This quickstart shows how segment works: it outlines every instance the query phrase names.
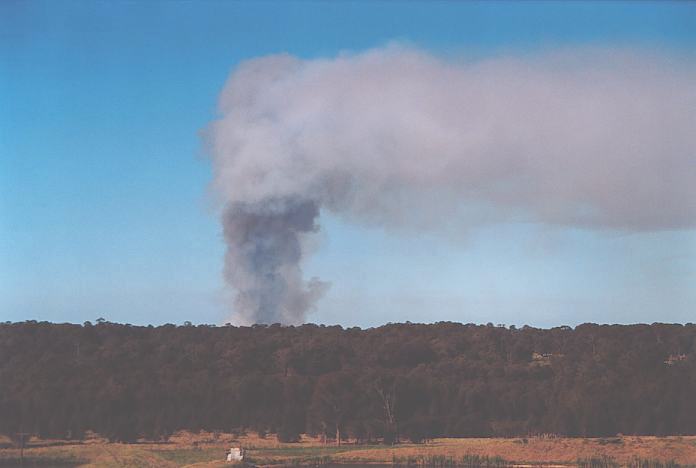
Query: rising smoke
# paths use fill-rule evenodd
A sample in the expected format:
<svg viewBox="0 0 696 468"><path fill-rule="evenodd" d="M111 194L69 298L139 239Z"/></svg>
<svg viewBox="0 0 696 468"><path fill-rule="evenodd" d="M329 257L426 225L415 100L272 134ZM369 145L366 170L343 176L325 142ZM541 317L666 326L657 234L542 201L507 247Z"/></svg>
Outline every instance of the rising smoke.
<svg viewBox="0 0 696 468"><path fill-rule="evenodd" d="M389 47L355 55L342 55L332 59L301 60L284 54L246 61L233 72L218 103L221 116L208 130L215 176L214 188L224 205L223 225L227 244L226 279L237 294L234 309L236 323L301 323L328 285L318 280L305 281L302 276L303 241L317 231L320 212L325 209L352 222L432 230L454 224L461 230L477 225L505 222L531 222L591 229L641 231L692 228L696 223L696 70L692 60L624 50L565 50L533 56L492 58L474 61L443 59L411 48Z"/></svg>
<svg viewBox="0 0 696 468"><path fill-rule="evenodd" d="M299 265L302 258L301 235L317 231L315 220L319 214L317 202L310 200L300 200L286 197L255 203L235 202L226 209L223 219L225 240L229 246L226 257L225 279L238 290L234 307L243 323L298 323L325 288L326 284L314 279L305 285Z"/></svg>

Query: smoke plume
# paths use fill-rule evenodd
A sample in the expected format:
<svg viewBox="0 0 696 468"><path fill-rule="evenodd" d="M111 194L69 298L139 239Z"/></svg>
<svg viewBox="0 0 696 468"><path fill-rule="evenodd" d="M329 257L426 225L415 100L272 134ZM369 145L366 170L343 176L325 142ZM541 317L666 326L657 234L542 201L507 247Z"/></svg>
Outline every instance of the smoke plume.
<svg viewBox="0 0 696 468"><path fill-rule="evenodd" d="M542 54L474 60L442 59L422 51L395 46L327 59L302 60L285 54L245 61L233 72L219 99L220 118L208 129L215 176L214 188L225 207L223 221L227 245L226 278L236 292L235 315L239 323L264 322L301 323L327 284L302 278L303 240L316 231L322 209L353 222L418 229L435 229L455 225L459 230L490 223L531 222L589 229L640 231L693 228L696 224L696 69L692 60L626 50L564 50Z"/></svg>
<svg viewBox="0 0 696 468"><path fill-rule="evenodd" d="M326 286L315 279L304 285L299 265L302 257L301 235L316 231L315 220L319 214L317 202L309 200L303 201L290 198L281 198L255 203L236 202L230 205L224 215L224 237L229 246L226 259L226 278L238 291L235 302L238 318L244 323L298 323Z"/></svg>

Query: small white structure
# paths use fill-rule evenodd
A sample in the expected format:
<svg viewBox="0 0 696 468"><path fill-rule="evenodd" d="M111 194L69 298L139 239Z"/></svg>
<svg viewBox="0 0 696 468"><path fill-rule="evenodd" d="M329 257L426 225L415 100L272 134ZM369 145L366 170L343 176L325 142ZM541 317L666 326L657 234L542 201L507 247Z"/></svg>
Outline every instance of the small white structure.
<svg viewBox="0 0 696 468"><path fill-rule="evenodd" d="M238 447L232 447L227 454L226 460L229 462L243 461L244 457L244 451L242 448Z"/></svg>

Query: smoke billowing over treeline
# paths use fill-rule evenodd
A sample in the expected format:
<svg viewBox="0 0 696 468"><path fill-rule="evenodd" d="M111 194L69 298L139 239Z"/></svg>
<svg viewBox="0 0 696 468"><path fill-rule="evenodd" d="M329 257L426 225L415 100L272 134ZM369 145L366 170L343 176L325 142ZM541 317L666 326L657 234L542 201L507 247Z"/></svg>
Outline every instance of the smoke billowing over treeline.
<svg viewBox="0 0 696 468"><path fill-rule="evenodd" d="M115 440L165 439L177 429L276 432L282 440L294 441L300 433L324 434L366 441L420 440L441 436L509 436L548 433L576 436L606 436L616 434L696 434L696 325L664 325L602 326L590 324L546 330L467 325L445 322L431 325L393 324L367 330L309 325L299 327L263 326L246 327L182 326L140 327L108 323L78 325L26 322L0 325L0 433L31 432L43 437L81 437L90 429ZM392 402L391 412L386 411L384 400Z"/></svg>
<svg viewBox="0 0 696 468"><path fill-rule="evenodd" d="M223 208L222 218L228 250L224 275L237 294L231 319L236 324L269 323L301 324L329 283L302 278L303 241L317 231L322 211L348 221L372 226L436 231L446 228L463 232L475 226L519 222L594 230L643 232L671 229L693 229L696 225L696 131L696 66L692 57L673 57L648 51L613 48L567 48L553 51L473 59L465 57L441 57L409 47L394 46L341 56L306 60L283 54L244 61L234 70L219 98L219 118L209 126L207 137L214 173L213 187Z"/></svg>

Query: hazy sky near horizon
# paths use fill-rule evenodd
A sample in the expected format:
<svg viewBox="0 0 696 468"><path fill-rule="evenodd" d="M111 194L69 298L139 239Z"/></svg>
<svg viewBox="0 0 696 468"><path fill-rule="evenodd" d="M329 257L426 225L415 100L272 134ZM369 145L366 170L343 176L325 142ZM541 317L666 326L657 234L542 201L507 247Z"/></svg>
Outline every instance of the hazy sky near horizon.
<svg viewBox="0 0 696 468"><path fill-rule="evenodd" d="M218 98L233 69L246 60L285 52L306 61L374 49L396 42L443 57L478 59L513 57L573 48L638 50L677 61L693 61L696 48L696 3L688 2L261 2L79 2L0 2L0 321L41 320L77 322L99 318L127 323L222 323L229 318L231 303L222 275L225 247L217 208L210 193L211 167L201 134L218 115ZM303 267L306 278L317 276L332 283L307 320L318 323L369 326L398 321L429 322L444 320L542 326L584 323L694 322L696 306L696 230L688 227L635 230L604 229L525 222L504 222L478 226L461 234L399 229L350 220L328 212L319 219L321 230Z"/></svg>

